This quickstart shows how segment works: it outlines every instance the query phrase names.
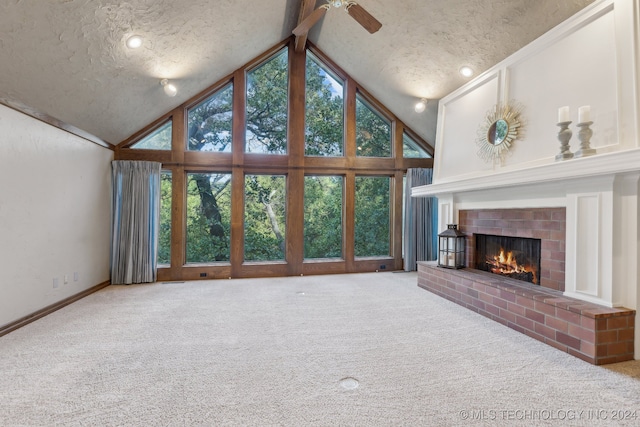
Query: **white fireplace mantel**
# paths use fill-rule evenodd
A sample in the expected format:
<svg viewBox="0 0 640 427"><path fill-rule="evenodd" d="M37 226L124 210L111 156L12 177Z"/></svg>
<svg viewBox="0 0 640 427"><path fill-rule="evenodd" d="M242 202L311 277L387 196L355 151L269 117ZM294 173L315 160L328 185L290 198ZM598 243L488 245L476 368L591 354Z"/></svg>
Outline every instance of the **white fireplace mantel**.
<svg viewBox="0 0 640 427"><path fill-rule="evenodd" d="M481 175L476 174L438 182L434 184L412 188L411 197L424 197L474 191L482 191L491 189L512 187L516 186L560 182L572 179L589 178L597 176L615 175L640 170L640 148L603 154L597 154L593 156L550 163L519 169Z"/></svg>
<svg viewBox="0 0 640 427"><path fill-rule="evenodd" d="M439 229L444 229L447 223L458 223L458 212L464 209L566 207L565 295L610 307L636 308L640 278L638 267L640 252L639 234L640 192L640 148L553 163L481 176L469 177L412 188L412 197L436 196L438 200Z"/></svg>

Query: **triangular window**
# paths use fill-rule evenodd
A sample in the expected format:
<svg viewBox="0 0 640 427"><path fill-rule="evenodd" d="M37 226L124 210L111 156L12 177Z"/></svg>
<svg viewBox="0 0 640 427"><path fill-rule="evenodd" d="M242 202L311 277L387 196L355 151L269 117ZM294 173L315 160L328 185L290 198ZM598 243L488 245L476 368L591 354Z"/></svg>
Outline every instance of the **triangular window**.
<svg viewBox="0 0 640 427"><path fill-rule="evenodd" d="M133 149L167 150L171 150L172 140L172 121L169 120L148 134L129 148Z"/></svg>
<svg viewBox="0 0 640 427"><path fill-rule="evenodd" d="M432 156L424 149L412 138L405 132L403 135L403 158L432 158Z"/></svg>

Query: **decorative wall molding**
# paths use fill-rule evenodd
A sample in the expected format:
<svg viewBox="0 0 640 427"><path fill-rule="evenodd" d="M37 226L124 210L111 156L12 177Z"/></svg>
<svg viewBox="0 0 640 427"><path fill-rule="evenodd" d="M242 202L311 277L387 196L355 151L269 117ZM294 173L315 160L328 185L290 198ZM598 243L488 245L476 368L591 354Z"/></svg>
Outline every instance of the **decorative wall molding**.
<svg viewBox="0 0 640 427"><path fill-rule="evenodd" d="M586 8L439 101L434 178L434 184L467 179L517 168L528 168L553 163L558 150L556 118L558 108L567 104L571 108L573 139L570 143L572 151L577 149L577 111L580 106L591 105L594 117L592 147L597 149L598 155L640 148L640 77L639 0L597 0ZM527 126L523 138L515 143L504 160L489 166L477 158L474 148L477 127L483 112L495 103L507 103L512 98L523 104L522 119Z"/></svg>
<svg viewBox="0 0 640 427"><path fill-rule="evenodd" d="M413 187L411 195L415 197L437 196L442 194L484 190L495 188L505 188L524 185L558 182L570 179L585 179L590 177L623 173L636 171L640 169L640 149L634 149L557 162L521 169L516 169L488 174L476 174L460 179L451 180L425 186Z"/></svg>

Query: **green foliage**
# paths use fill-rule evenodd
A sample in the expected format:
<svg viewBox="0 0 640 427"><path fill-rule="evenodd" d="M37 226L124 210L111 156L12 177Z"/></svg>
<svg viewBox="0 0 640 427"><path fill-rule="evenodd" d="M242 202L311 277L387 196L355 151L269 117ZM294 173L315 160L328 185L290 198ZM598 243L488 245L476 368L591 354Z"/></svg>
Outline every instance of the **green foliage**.
<svg viewBox="0 0 640 427"><path fill-rule="evenodd" d="M312 56L308 54L306 68L306 108L305 115L306 119L305 140L305 154L309 156L343 156L344 116L343 84L327 72Z"/></svg>
<svg viewBox="0 0 640 427"><path fill-rule="evenodd" d="M230 227L231 205L231 174L187 174L187 199L186 262L191 263L201 263L230 260Z"/></svg>
<svg viewBox="0 0 640 427"><path fill-rule="evenodd" d="M342 257L342 252L343 178L339 176L306 176L304 187L304 257L309 259L314 258L331 258Z"/></svg>
<svg viewBox="0 0 640 427"><path fill-rule="evenodd" d="M365 157L391 157L391 127L390 123L376 112L358 95L356 98L356 135L357 155Z"/></svg>
<svg viewBox="0 0 640 427"><path fill-rule="evenodd" d="M280 154L286 154L287 150L288 68L288 52L286 48L278 55L247 74L246 104L247 112L246 137L245 152Z"/></svg>
<svg viewBox="0 0 640 427"><path fill-rule="evenodd" d="M245 260L252 261L284 260L285 256L286 180L285 176L253 175L246 175L245 180L245 249Z"/></svg>
<svg viewBox="0 0 640 427"><path fill-rule="evenodd" d="M171 207L172 185L172 177L171 172L166 171L162 171L161 176L160 214L159 233L157 262L160 264L170 264L171 236Z"/></svg>
<svg viewBox="0 0 640 427"><path fill-rule="evenodd" d="M376 256L386 256L390 254L390 177L356 177L355 224L355 243L354 247L355 255L359 257Z"/></svg>
<svg viewBox="0 0 640 427"><path fill-rule="evenodd" d="M227 173L188 173L187 177L186 218L186 263L230 262L231 175ZM288 52L284 49L267 62L247 73L246 102L246 151L254 153L286 154L287 150L288 70ZM246 175L245 180L244 259L248 261L271 261L285 259L286 205L286 176ZM344 122L344 104L342 84L310 54L306 71L306 137L305 154L311 156L343 156ZM306 176L304 188L304 258L339 258L343 256L343 176ZM356 256L389 255L389 177L358 178L356 200ZM230 152L232 148L233 90L242 90L229 84L188 111L188 150ZM391 125L359 97L356 101L357 140L359 156L389 157L391 153ZM158 259L160 263L170 263L171 235L171 174L162 177L161 218ZM171 148L171 121L152 135L156 140Z"/></svg>
<svg viewBox="0 0 640 427"><path fill-rule="evenodd" d="M431 158L428 152L421 147L410 137L405 133L403 133L403 158Z"/></svg>
<svg viewBox="0 0 640 427"><path fill-rule="evenodd" d="M131 148L136 149L171 150L172 140L172 121L169 120L146 136L138 142L131 146Z"/></svg>
<svg viewBox="0 0 640 427"><path fill-rule="evenodd" d="M230 152L232 145L232 122L233 100L233 86L229 84L193 108L188 111L188 150L205 151Z"/></svg>

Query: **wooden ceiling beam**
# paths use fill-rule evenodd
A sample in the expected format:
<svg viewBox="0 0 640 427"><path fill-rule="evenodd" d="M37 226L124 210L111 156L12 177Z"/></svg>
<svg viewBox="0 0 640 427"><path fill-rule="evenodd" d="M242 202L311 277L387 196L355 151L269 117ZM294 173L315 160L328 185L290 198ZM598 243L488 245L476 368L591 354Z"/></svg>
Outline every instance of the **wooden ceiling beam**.
<svg viewBox="0 0 640 427"><path fill-rule="evenodd" d="M316 0L301 0L299 18L296 26L301 24L303 20L307 18L313 11L315 6ZM295 37L295 52L302 52L306 45L307 38L308 32L303 34Z"/></svg>

